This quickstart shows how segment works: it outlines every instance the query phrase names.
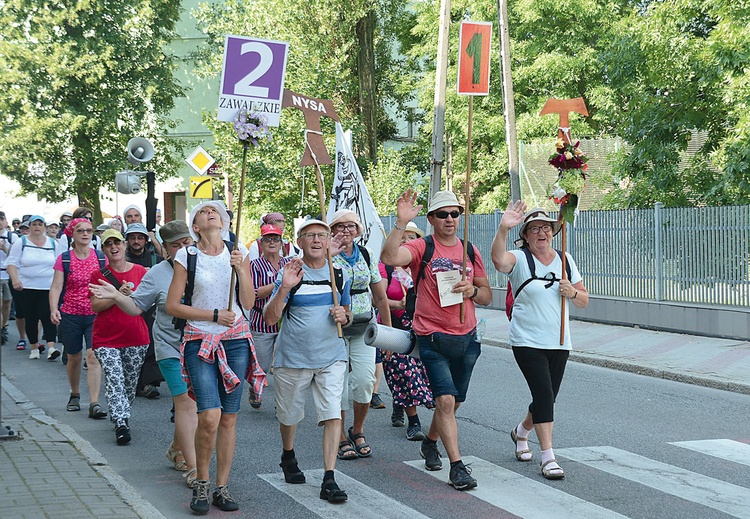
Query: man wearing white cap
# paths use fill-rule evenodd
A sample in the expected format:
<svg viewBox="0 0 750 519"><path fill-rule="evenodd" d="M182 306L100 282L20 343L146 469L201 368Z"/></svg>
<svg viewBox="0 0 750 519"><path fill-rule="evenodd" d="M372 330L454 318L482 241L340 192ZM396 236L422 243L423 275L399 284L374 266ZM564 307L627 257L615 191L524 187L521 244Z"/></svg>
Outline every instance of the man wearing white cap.
<svg viewBox="0 0 750 519"><path fill-rule="evenodd" d="M458 491L476 487L477 481L470 475L471 469L463 464L459 451L456 409L465 400L473 368L481 352L481 346L477 339L475 304L488 305L493 298L483 262L478 249L468 256L466 264L466 279L447 287L442 286L441 279L462 271L463 243L456 235L460 216L464 209L451 191L438 191L429 203L427 217L434 230L433 236L414 240L401 245L401 239L408 223L418 215L422 207L416 204L417 194L410 189L400 196L397 203L397 220L383 247L380 259L387 265L409 267L414 278L417 297L413 326L420 352L420 357L427 371L436 406L430 429L421 446L420 453L428 470L441 470L442 464L437 446L438 436L442 441L450 461L449 481ZM462 324L460 317L460 303L441 303L441 293L448 290L460 295L466 313ZM433 245L431 259L426 265L422 264L430 240Z"/></svg>

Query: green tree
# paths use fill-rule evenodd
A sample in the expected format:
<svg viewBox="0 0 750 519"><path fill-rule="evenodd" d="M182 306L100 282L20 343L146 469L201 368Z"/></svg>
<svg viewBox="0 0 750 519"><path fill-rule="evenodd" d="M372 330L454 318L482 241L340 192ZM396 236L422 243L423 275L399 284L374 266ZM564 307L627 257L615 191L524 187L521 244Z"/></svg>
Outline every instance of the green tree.
<svg viewBox="0 0 750 519"><path fill-rule="evenodd" d="M174 124L166 117L173 105L173 99L183 93L173 78L174 60L163 50L174 35L173 30L179 14L179 0L123 0L63 2L59 1L6 0L0 4L0 65L4 72L0 77L0 111L4 144L0 150L0 172L20 182L24 192L35 192L40 198L55 202L76 194L79 204L94 208L96 220L101 218L99 191L102 186L112 187L116 172L126 166L125 145L130 137L142 134L154 142L157 153L149 167L163 177L176 172L175 143L164 137L164 132Z"/></svg>

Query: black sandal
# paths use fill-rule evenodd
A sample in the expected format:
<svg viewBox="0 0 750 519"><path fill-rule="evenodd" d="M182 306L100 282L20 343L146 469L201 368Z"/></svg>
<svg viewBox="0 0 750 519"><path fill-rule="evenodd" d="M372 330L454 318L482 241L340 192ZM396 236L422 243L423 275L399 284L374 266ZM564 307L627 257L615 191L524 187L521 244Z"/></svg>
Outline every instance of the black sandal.
<svg viewBox="0 0 750 519"><path fill-rule="evenodd" d="M349 441L347 440L339 443L338 459L345 460L354 460L358 459L356 451Z"/></svg>
<svg viewBox="0 0 750 519"><path fill-rule="evenodd" d="M76 395L77 394L71 394L69 400L67 404L67 411L80 411L81 407L80 406L80 394Z"/></svg>
<svg viewBox="0 0 750 519"><path fill-rule="evenodd" d="M322 483L320 495L320 499L326 500L331 503L340 503L345 501L349 498L345 491L340 489L334 479L328 479Z"/></svg>
<svg viewBox="0 0 750 519"><path fill-rule="evenodd" d="M91 403L89 407L89 418L94 419L102 419L107 416L107 412L103 411L103 410L99 403Z"/></svg>
<svg viewBox="0 0 750 519"><path fill-rule="evenodd" d="M353 431L353 427L350 427L348 431L348 436L353 446L356 451L358 457L363 458L369 457L372 453L372 449L367 442L364 433L354 434ZM360 444L355 443L357 439L361 439L366 440ZM363 453L363 449L369 449L369 452Z"/></svg>
<svg viewBox="0 0 750 519"><path fill-rule="evenodd" d="M291 484L304 484L306 480L304 473L299 468L296 458L291 458L287 460L282 460L279 465L283 470L285 481Z"/></svg>

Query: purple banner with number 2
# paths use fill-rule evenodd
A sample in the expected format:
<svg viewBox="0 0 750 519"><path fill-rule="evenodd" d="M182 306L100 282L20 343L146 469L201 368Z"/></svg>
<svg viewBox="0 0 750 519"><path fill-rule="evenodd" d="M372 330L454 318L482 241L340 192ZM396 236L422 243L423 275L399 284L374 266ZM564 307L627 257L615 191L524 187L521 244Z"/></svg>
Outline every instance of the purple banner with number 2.
<svg viewBox="0 0 750 519"><path fill-rule="evenodd" d="M273 100L281 100L285 68L287 47L285 43L229 36L226 41L224 70L221 94L232 96L239 96Z"/></svg>

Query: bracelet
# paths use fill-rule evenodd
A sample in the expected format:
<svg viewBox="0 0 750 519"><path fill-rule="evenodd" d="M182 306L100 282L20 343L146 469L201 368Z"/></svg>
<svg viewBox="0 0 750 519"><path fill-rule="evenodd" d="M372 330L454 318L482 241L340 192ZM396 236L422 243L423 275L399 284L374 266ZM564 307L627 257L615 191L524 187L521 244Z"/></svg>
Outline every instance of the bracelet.
<svg viewBox="0 0 750 519"><path fill-rule="evenodd" d="M473 300L478 294L478 287L474 286L474 292L472 296L469 298Z"/></svg>
<svg viewBox="0 0 750 519"><path fill-rule="evenodd" d="M576 299L577 296L579 291L576 290L575 295L570 299Z"/></svg>
<svg viewBox="0 0 750 519"><path fill-rule="evenodd" d="M348 326L351 322L351 316L347 311L346 316L346 323L345 321L344 326Z"/></svg>
<svg viewBox="0 0 750 519"><path fill-rule="evenodd" d="M405 231L406 229L406 227L401 227L394 223L394 228L401 231Z"/></svg>
<svg viewBox="0 0 750 519"><path fill-rule="evenodd" d="M214 309L213 312L213 322L218 322L219 313L218 309Z"/></svg>

